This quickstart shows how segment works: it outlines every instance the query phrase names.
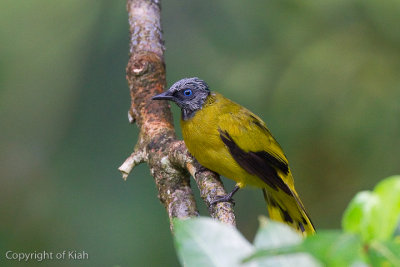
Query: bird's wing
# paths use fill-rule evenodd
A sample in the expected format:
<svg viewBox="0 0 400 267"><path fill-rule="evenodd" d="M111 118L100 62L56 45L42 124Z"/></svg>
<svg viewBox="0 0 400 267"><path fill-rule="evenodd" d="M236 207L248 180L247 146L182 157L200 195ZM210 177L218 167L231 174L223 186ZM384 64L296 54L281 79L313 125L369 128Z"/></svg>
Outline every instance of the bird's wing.
<svg viewBox="0 0 400 267"><path fill-rule="evenodd" d="M246 109L241 107L234 112L226 112L219 117L219 132L222 140L228 148L232 156L241 167L251 174L256 175L272 188L277 190L279 188L288 194L292 194L290 186L292 183L283 179L279 176L278 171L284 174L283 177L288 177L289 169L287 160L280 146L270 133L265 124L261 119Z"/></svg>
<svg viewBox="0 0 400 267"><path fill-rule="evenodd" d="M224 105L224 110L218 119L219 135L234 160L245 170L249 173L258 177L267 185L263 190L265 198L268 203L269 214L272 219L286 223L297 229L301 232L310 234L316 232L309 217L306 212L302 203L295 190L292 176L288 166L288 162L280 146L271 134L262 120L248 110L232 102Z"/></svg>

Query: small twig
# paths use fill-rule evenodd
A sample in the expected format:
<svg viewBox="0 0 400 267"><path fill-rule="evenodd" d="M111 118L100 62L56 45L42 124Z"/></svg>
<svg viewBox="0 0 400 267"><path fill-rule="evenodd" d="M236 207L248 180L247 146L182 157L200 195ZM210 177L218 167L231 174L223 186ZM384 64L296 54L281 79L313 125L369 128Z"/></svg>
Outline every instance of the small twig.
<svg viewBox="0 0 400 267"><path fill-rule="evenodd" d="M126 180L132 169L136 166L146 161L146 154L144 150L137 150L139 151L134 151L125 161L118 169L122 174L123 179Z"/></svg>

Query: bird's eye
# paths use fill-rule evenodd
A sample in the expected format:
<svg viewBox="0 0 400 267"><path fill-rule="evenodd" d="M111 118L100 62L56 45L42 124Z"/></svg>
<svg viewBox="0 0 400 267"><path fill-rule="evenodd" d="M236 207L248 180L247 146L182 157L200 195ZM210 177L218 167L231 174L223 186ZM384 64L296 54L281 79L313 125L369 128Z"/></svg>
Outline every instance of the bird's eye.
<svg viewBox="0 0 400 267"><path fill-rule="evenodd" d="M192 90L191 89L187 89L183 91L184 96L191 96L192 94Z"/></svg>

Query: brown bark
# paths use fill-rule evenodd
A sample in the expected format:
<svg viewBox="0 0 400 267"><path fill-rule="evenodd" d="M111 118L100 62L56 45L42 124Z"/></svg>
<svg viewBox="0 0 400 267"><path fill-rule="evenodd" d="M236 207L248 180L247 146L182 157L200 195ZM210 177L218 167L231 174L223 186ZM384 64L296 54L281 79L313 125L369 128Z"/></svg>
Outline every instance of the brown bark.
<svg viewBox="0 0 400 267"><path fill-rule="evenodd" d="M165 67L163 56L164 49L160 19L160 0L127 0L130 30L130 57L127 67L127 80L129 85L131 98L131 107L129 111L130 122L136 122L140 130L139 139L131 156L119 168L125 180L133 168L140 163L147 162L158 189L158 196L166 209L171 222L173 218L184 218L198 216L196 204L190 185L190 178L189 174L193 176L198 186L201 196L209 208L210 215L223 222L235 225L235 220L232 203L220 203L210 206L210 202L218 195L226 194L218 175L202 167L188 152L183 142L176 139L171 111L166 101L152 101L151 97L162 92L166 86Z"/></svg>

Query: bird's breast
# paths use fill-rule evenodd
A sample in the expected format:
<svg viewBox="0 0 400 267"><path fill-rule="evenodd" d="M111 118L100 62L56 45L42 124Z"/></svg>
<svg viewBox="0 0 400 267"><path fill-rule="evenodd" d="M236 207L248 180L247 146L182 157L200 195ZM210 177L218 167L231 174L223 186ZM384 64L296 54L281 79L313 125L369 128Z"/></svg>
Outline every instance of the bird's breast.
<svg viewBox="0 0 400 267"><path fill-rule="evenodd" d="M209 106L196 112L193 118L186 120L181 120L181 125L183 137L186 145L189 151L198 161L201 165L226 177L233 179L238 183L246 174L245 172L232 157L229 151L221 139L219 131L218 118L221 114L221 110L216 106Z"/></svg>
<svg viewBox="0 0 400 267"><path fill-rule="evenodd" d="M224 144L220 140L218 130L217 120L213 116L213 111L204 108L196 112L196 113L191 119L187 120L181 120L181 124L182 132L185 143L188 148L189 152L194 156L200 161L205 155L213 152L213 148L217 148Z"/></svg>

